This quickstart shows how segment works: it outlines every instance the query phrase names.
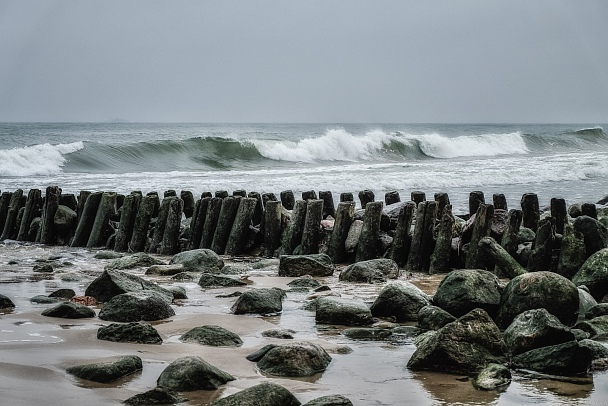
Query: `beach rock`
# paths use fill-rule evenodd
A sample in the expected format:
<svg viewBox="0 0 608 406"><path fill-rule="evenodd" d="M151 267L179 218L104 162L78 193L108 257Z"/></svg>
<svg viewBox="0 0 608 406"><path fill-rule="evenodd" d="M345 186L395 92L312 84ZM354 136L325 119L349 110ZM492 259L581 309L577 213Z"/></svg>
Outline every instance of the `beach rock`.
<svg viewBox="0 0 608 406"><path fill-rule="evenodd" d="M295 342L290 344L277 345L267 351L257 363L257 366L263 373L276 376L295 377L309 376L324 371L331 361L331 357L323 348L316 344L308 342Z"/></svg>
<svg viewBox="0 0 608 406"><path fill-rule="evenodd" d="M315 318L317 323L326 324L351 325L368 325L373 322L371 310L364 302L352 299L348 299L337 297L327 296L316 299L316 314Z"/></svg>
<svg viewBox="0 0 608 406"><path fill-rule="evenodd" d="M125 400L123 403L127 405L147 406L148 405L162 405L180 403L186 400L178 394L178 393L168 389L160 387L157 387L153 389L140 394L135 395Z"/></svg>
<svg viewBox="0 0 608 406"><path fill-rule="evenodd" d="M231 308L232 313L237 314L248 314L252 313L261 314L267 314L278 313L282 311L282 301L285 296L285 292L278 288L258 288L246 292L239 296Z"/></svg>
<svg viewBox="0 0 608 406"><path fill-rule="evenodd" d="M574 230L574 227L570 224L565 224L561 245L557 268L556 272L565 277L571 279L579 270L587 258L584 237L582 233Z"/></svg>
<svg viewBox="0 0 608 406"><path fill-rule="evenodd" d="M417 315L419 328L427 330L437 330L452 322L456 320L456 317L455 317L446 311L436 306L428 305L421 308Z"/></svg>
<svg viewBox="0 0 608 406"><path fill-rule="evenodd" d="M179 273L186 271L186 270L182 264L164 265L154 265L148 268L145 273L146 275L169 276L173 276Z"/></svg>
<svg viewBox="0 0 608 406"><path fill-rule="evenodd" d="M117 252L105 250L96 253L94 256L95 259L106 260L111 260L121 258L124 256L122 254Z"/></svg>
<svg viewBox="0 0 608 406"><path fill-rule="evenodd" d="M71 300L76 294L74 290L72 289L59 289L49 294L48 297L53 298L58 298L67 300Z"/></svg>
<svg viewBox="0 0 608 406"><path fill-rule="evenodd" d="M173 256L170 261L170 265L179 264L183 265L185 271L196 272L205 272L217 274L225 266L223 261L213 250L202 248L179 253Z"/></svg>
<svg viewBox="0 0 608 406"><path fill-rule="evenodd" d="M501 289L498 278L493 274L485 270L471 269L464 269L451 271L442 281L438 287L433 299L434 304L456 317L460 317L476 308L484 309L489 315L494 316L498 310L501 298Z"/></svg>
<svg viewBox="0 0 608 406"><path fill-rule="evenodd" d="M190 330L179 338L180 341L197 343L203 345L219 347L240 347L243 343L243 342L238 335L222 327L214 325L206 325L204 326L196 327Z"/></svg>
<svg viewBox="0 0 608 406"><path fill-rule="evenodd" d="M63 302L53 307L45 310L41 314L44 316L51 317L66 318L71 319L90 318L95 317L95 311L89 307L79 304L71 302Z"/></svg>
<svg viewBox="0 0 608 406"><path fill-rule="evenodd" d="M325 254L312 254L308 255L282 255L279 259L279 276L296 277L307 275L324 277L323 276L332 276L334 271L334 266L330 257Z"/></svg>
<svg viewBox="0 0 608 406"><path fill-rule="evenodd" d="M305 406L353 406L353 403L349 399L342 395L326 395L328 396L323 396L312 400L303 405Z"/></svg>
<svg viewBox="0 0 608 406"><path fill-rule="evenodd" d="M391 336L392 336L392 331L387 329L373 328L356 327L354 328L348 328L343 330L342 333L345 336L351 339L362 340L382 340Z"/></svg>
<svg viewBox="0 0 608 406"><path fill-rule="evenodd" d="M496 319L499 326L506 328L516 316L527 310L544 308L550 313L554 315L566 326L573 326L578 317L579 299L578 289L571 281L556 273L544 271L526 273L511 280L504 289L501 297L499 310Z"/></svg>
<svg viewBox="0 0 608 406"><path fill-rule="evenodd" d="M597 301L601 301L604 296L608 293L608 248L604 248L594 253L586 260L577 273L573 276L572 281L577 286L586 285L590 293Z"/></svg>
<svg viewBox="0 0 608 406"><path fill-rule="evenodd" d="M512 365L517 368L522 368L554 375L570 376L584 374L589 370L593 356L591 351L588 347L580 346L578 342L574 341L570 342L539 348L517 355L512 358Z"/></svg>
<svg viewBox="0 0 608 406"><path fill-rule="evenodd" d="M185 281L194 281L200 279L200 275L198 273L186 272L181 272L171 277L171 280L176 281L182 282Z"/></svg>
<svg viewBox="0 0 608 406"><path fill-rule="evenodd" d="M385 282L389 278L393 279L399 277L399 269L396 262L391 259L379 258L354 263L350 265L341 272L339 276L340 281L354 282L371 283L379 282L380 283Z"/></svg>
<svg viewBox="0 0 608 406"><path fill-rule="evenodd" d="M68 368L66 372L79 378L101 383L108 383L138 371L142 370L142 361L140 357L136 356L122 356L107 362L102 362L76 366Z"/></svg>
<svg viewBox="0 0 608 406"><path fill-rule="evenodd" d="M15 306L11 299L4 295L0 294L0 309L14 308Z"/></svg>
<svg viewBox="0 0 608 406"><path fill-rule="evenodd" d="M590 320L586 320L576 324L575 328L582 330L588 333L591 339L593 339L598 336L608 335L608 315L602 315L594 318Z"/></svg>
<svg viewBox="0 0 608 406"><path fill-rule="evenodd" d="M608 315L608 303L600 303L588 309L586 313L585 314L585 318L588 319L592 319L596 317L607 315Z"/></svg>
<svg viewBox="0 0 608 406"><path fill-rule="evenodd" d="M583 285L578 287L579 297L579 310L578 314L580 319L585 318L588 311L592 308L598 304L597 302L591 295L585 285Z"/></svg>
<svg viewBox="0 0 608 406"><path fill-rule="evenodd" d="M511 381L511 372L505 365L492 363L485 366L473 380L473 384L477 389L486 390L495 390L503 386L508 385Z"/></svg>
<svg viewBox="0 0 608 406"><path fill-rule="evenodd" d="M261 405L292 406L300 406L301 404L291 392L278 384L271 382L264 382L254 386L213 402L210 406L257 406Z"/></svg>
<svg viewBox="0 0 608 406"><path fill-rule="evenodd" d="M170 285L165 287L166 290L172 293L173 297L173 299L179 299L183 300L188 299L187 294L185 288L181 286Z"/></svg>
<svg viewBox="0 0 608 406"><path fill-rule="evenodd" d="M68 207L63 205L59 205L55 213L53 221L54 226L56 234L58 239L58 243L67 244L69 240L73 234L76 228L78 219L77 218L77 213L73 210Z"/></svg>
<svg viewBox="0 0 608 406"><path fill-rule="evenodd" d="M505 345L498 327L483 309L475 309L451 323L436 331L430 331L417 337L417 349L411 357L407 365L411 370L430 370L461 374L478 373L486 365L490 363L506 363Z"/></svg>
<svg viewBox="0 0 608 406"><path fill-rule="evenodd" d="M349 229L345 242L345 249L346 253L353 253L356 251L359 240L363 227L363 221L358 219L353 221Z"/></svg>
<svg viewBox="0 0 608 406"><path fill-rule="evenodd" d="M288 283L287 285L293 288L310 288L314 289L320 287L321 285L318 281L314 279L309 275L305 275L297 279L295 279Z"/></svg>
<svg viewBox="0 0 608 406"><path fill-rule="evenodd" d="M579 341L579 345L586 348L590 350L592 356L591 371L603 371L608 369L608 347L601 343L593 340L588 339L584 339Z"/></svg>
<svg viewBox="0 0 608 406"><path fill-rule="evenodd" d="M143 291L139 292L132 292L120 294L115 296L103 306L99 314L99 318L103 320L118 322L127 322L152 321L161 320L175 315L174 311L166 297L153 291Z"/></svg>
<svg viewBox="0 0 608 406"><path fill-rule="evenodd" d="M160 286L135 275L120 271L114 270L106 270L101 276L97 278L89 285L85 291L85 295L94 297L98 302L106 302L113 298L114 296L130 292L140 292L151 291L156 292L166 297L170 302L173 298L173 294Z"/></svg>
<svg viewBox="0 0 608 406"><path fill-rule="evenodd" d="M281 339L293 339L296 332L295 330L289 329L269 329L271 330L266 330L261 333L262 336L265 337Z"/></svg>
<svg viewBox="0 0 608 406"><path fill-rule="evenodd" d="M99 328L97 332L97 339L115 342L126 342L144 344L161 344L163 341L158 332L154 327L147 323L136 322L126 323L127 324L117 323L113 323Z"/></svg>
<svg viewBox="0 0 608 406"><path fill-rule="evenodd" d="M220 276L209 273L203 273L199 279L198 284L200 286L203 288L231 287L245 286L247 283L241 280L236 279L229 277L224 276Z"/></svg>
<svg viewBox="0 0 608 406"><path fill-rule="evenodd" d="M37 295L29 299L31 303L42 304L48 304L57 303L63 301L65 301L60 298L55 297L51 297L44 295ZM0 308L2 308L1 305Z"/></svg>
<svg viewBox="0 0 608 406"><path fill-rule="evenodd" d="M104 268L105 271L131 269L141 267L148 267L154 265L160 265L164 263L148 254L141 252L139 252L132 255L119 258L113 260L108 263Z"/></svg>
<svg viewBox="0 0 608 406"><path fill-rule="evenodd" d="M160 375L157 381L157 386L176 391L215 390L222 385L230 381L235 380L233 376L208 363L198 356L186 356L173 361L170 365L166 367Z"/></svg>
<svg viewBox="0 0 608 406"><path fill-rule="evenodd" d="M587 257L588 257L600 250L608 247L608 230L600 221L588 216L584 215L577 217L573 223L574 230L583 234Z"/></svg>
<svg viewBox="0 0 608 406"><path fill-rule="evenodd" d="M54 269L52 265L50 264L38 264L33 267L33 271L35 272L46 273L50 273L54 272Z"/></svg>
<svg viewBox="0 0 608 406"><path fill-rule="evenodd" d="M536 234L532 229L522 226L521 226L518 234L517 239L518 244L523 244L530 243L534 242L536 238Z"/></svg>
<svg viewBox="0 0 608 406"><path fill-rule="evenodd" d="M391 283L385 286L371 306L371 314L375 317L393 317L398 321L414 321L418 320L418 313L423 307L431 304L430 297L423 292L417 287L410 282L401 282Z"/></svg>
<svg viewBox="0 0 608 406"><path fill-rule="evenodd" d="M574 335L569 328L563 325L558 318L548 312L545 308L540 309L535 309L526 311L518 315L504 332L503 336L508 352L512 355L520 354L534 349L563 343L574 340Z"/></svg>

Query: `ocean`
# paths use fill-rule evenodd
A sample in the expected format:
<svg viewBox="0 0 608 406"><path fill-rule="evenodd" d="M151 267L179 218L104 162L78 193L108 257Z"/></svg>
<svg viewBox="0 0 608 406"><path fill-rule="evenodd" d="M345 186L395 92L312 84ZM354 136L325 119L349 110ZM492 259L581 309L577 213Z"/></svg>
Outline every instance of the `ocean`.
<svg viewBox="0 0 608 406"><path fill-rule="evenodd" d="M402 200L409 200L411 191L424 191L429 199L437 192L448 192L455 213L468 211L468 193L478 190L483 191L488 202L494 193L504 193L510 206L516 208L523 193L538 193L541 205L548 205L551 197L563 197L568 202L595 202L608 193L608 137L601 123L569 124L250 124L104 123L0 123L0 187L2 191L60 186L64 193L77 193L82 190L127 192L140 191L191 190L196 196L205 191L238 190L279 193L291 189L298 198L303 190L331 191L337 201L340 193L371 189L380 201L388 191L399 191Z"/></svg>

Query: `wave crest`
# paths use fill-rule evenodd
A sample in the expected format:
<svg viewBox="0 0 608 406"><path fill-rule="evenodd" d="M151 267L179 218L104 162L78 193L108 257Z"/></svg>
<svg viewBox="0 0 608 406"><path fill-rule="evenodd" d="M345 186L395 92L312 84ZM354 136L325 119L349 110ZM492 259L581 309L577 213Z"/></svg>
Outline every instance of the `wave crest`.
<svg viewBox="0 0 608 406"><path fill-rule="evenodd" d="M48 143L19 148L15 148L6 150L0 150L0 175L5 176L21 176L44 175L50 175L60 173L66 161L65 154L69 154L85 148L82 141L73 143L52 145Z"/></svg>

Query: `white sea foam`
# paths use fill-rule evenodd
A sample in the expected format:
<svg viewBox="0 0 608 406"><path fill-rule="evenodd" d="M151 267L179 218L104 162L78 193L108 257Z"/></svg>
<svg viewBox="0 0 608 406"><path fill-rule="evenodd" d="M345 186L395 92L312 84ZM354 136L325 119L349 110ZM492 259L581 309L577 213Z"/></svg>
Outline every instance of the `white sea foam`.
<svg viewBox="0 0 608 406"><path fill-rule="evenodd" d="M50 175L60 173L66 161L65 155L79 150L84 148L83 142L75 142L73 143L52 145L48 143L19 148L0 150L0 176L19 176Z"/></svg>
<svg viewBox="0 0 608 406"><path fill-rule="evenodd" d="M451 138L436 134L428 134L421 136L413 136L419 143L421 150L428 156L436 158L451 158L475 156L492 156L516 154L524 154L529 151L520 132L507 134L491 134L477 135L459 136Z"/></svg>

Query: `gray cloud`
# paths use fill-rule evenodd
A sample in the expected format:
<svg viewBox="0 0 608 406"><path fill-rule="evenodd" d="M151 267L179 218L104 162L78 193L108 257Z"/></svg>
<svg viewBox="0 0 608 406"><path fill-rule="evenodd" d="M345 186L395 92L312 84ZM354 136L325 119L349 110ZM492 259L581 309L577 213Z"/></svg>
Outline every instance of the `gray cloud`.
<svg viewBox="0 0 608 406"><path fill-rule="evenodd" d="M608 121L608 53L604 21L608 13L608 3L602 0L581 2L555 0L519 1L306 1L190 1L170 2L148 1L0 1L0 121L102 121L116 117L136 121L267 122L584 122L599 123Z"/></svg>

